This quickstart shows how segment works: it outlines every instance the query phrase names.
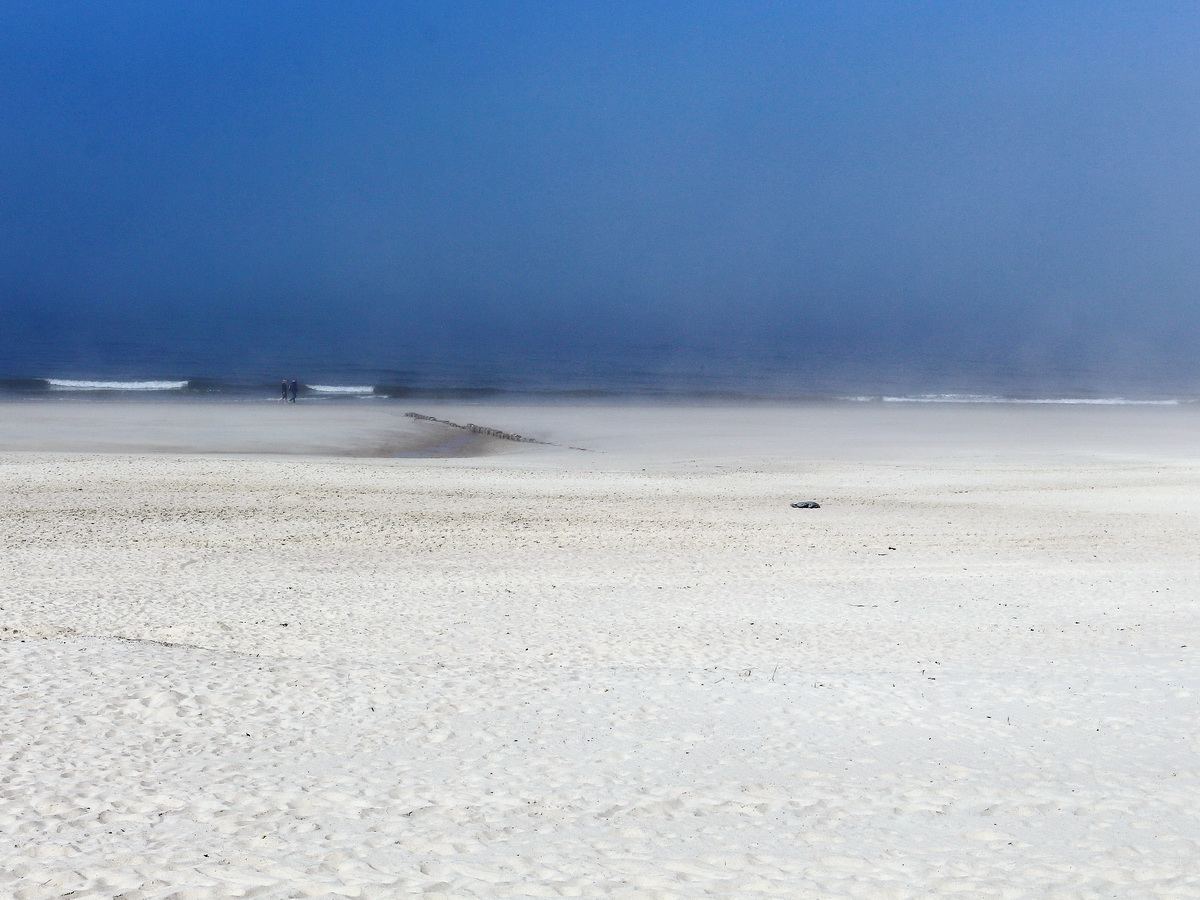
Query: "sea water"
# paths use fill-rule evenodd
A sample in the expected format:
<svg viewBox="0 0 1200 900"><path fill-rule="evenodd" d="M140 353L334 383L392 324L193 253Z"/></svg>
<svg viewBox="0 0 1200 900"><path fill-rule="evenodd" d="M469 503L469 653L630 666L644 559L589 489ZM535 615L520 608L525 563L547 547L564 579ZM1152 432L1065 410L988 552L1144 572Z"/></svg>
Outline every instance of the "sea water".
<svg viewBox="0 0 1200 900"><path fill-rule="evenodd" d="M898 350L809 341L780 343L670 341L570 344L560 341L469 340L428 342L353 334L317 334L300 342L164 335L93 336L89 340L55 341L52 335L29 334L22 339L0 339L0 398L185 398L248 401L277 399L281 380L297 379L304 400L328 402L376 402L429 399L580 401L640 400L749 402L843 400L889 403L1192 403L1200 399L1198 367L1164 354L1114 353L1030 354L1003 347Z"/></svg>

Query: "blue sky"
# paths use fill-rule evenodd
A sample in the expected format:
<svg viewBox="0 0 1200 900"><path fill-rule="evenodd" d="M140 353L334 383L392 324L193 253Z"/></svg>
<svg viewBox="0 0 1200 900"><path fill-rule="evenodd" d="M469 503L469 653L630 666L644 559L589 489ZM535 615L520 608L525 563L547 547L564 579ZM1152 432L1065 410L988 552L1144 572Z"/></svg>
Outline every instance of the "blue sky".
<svg viewBox="0 0 1200 900"><path fill-rule="evenodd" d="M151 324L165 334L241 322L402 336L421 333L466 349L478 334L583 343L819 340L881 350L903 345L1005 346L1046 353L1081 345L1194 355L1199 336L1199 17L1191 3L1039 2L270 2L9 2L0 10L0 181L0 298L21 330L84 334Z"/></svg>

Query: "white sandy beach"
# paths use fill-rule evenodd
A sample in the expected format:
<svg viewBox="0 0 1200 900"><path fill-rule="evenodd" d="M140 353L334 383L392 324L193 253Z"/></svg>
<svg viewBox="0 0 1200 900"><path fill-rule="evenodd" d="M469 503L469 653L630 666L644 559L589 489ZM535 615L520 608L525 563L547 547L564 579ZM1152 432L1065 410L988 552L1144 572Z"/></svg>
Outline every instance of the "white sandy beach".
<svg viewBox="0 0 1200 900"><path fill-rule="evenodd" d="M1200 408L874 405L636 407L41 402L0 404L0 672L0 896L19 898L431 897L1010 898L1200 897ZM459 430L403 417L405 410L533 437L548 444L465 438ZM473 453L432 460L396 454Z"/></svg>

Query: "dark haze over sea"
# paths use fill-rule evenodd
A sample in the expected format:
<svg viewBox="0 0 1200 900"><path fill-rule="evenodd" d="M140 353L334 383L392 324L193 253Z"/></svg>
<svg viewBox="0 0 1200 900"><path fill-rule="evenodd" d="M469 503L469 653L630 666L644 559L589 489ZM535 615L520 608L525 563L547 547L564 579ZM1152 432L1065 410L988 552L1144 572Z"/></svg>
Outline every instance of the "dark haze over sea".
<svg viewBox="0 0 1200 900"><path fill-rule="evenodd" d="M938 0L570 2L507 0L148 4L124 0L19 1L0 16L0 397L114 396L270 397L283 376L307 383L310 397L454 396L819 398L864 397L1194 401L1200 394L1200 73L1195 64L1200 22L1192 4L1070 0L1046 4Z"/></svg>
<svg viewBox="0 0 1200 900"><path fill-rule="evenodd" d="M782 345L721 343L699 346L666 343L604 347L490 341L481 336L461 346L348 339L317 329L306 339L277 344L230 337L218 342L180 336L132 334L58 346L33 333L14 340L11 331L0 344L0 398L128 398L175 397L248 400L276 398L280 379L298 378L308 398L330 400L445 398L573 400L771 400L900 399L916 401L977 401L1194 402L1200 399L1200 378L1190 365L1118 352L1098 357L1087 352L1049 357L1006 347L973 349L969 355L934 349L907 353L825 343L818 334Z"/></svg>

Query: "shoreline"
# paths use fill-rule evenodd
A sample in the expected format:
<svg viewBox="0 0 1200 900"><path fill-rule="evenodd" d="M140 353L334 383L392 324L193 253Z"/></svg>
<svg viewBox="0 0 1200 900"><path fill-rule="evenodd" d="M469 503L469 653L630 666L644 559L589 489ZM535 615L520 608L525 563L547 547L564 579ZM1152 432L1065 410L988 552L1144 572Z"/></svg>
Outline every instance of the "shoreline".
<svg viewBox="0 0 1200 900"><path fill-rule="evenodd" d="M432 402L522 404L639 403L676 405L681 404L900 403L943 404L988 403L1028 405L1190 405L1200 403L1197 384L1176 380L1170 390L1161 382L1156 389L1127 380L1123 389L1111 384L1106 388L1067 388L1060 384L1011 383L999 393L986 393L984 388L933 386L881 389L878 383L819 387L810 382L804 390L793 380L791 390L777 384L761 383L734 378L706 387L694 379L665 379L653 376L641 383L608 382L608 386L572 386L545 375L537 384L517 380L502 384L482 385L470 382L431 384L399 384L385 380L346 384L343 378L330 377L325 384L313 382L299 384L301 402ZM278 381L228 380L205 378L81 379L0 377L0 402L82 400L141 402L270 402L279 398ZM1006 379L991 380L997 388Z"/></svg>
<svg viewBox="0 0 1200 900"><path fill-rule="evenodd" d="M570 456L584 449L604 456L603 465L617 464L621 457L657 464L702 460L732 464L789 465L799 459L889 459L901 462L936 456L1066 455L1190 460L1200 455L1200 405L1094 405L789 403L785 404L545 404L434 402L376 405L304 403L299 404L171 401L140 402L90 400L0 403L0 452L138 453L361 457L408 459L497 458L575 465Z"/></svg>

